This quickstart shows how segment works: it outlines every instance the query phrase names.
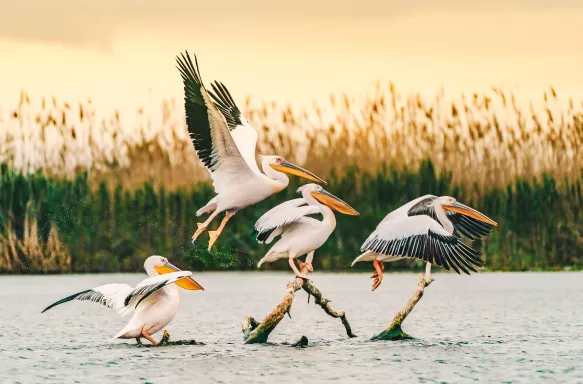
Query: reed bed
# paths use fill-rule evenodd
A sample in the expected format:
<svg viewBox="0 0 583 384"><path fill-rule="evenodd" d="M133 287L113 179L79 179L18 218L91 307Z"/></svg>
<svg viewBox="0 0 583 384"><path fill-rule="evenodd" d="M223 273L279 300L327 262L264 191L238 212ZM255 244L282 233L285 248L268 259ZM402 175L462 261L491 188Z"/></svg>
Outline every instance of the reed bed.
<svg viewBox="0 0 583 384"><path fill-rule="evenodd" d="M69 272L137 271L146 257L152 254L165 254L181 265L196 270L251 270L270 246L257 244L250 232L254 221L269 208L287 199L295 198L294 190L300 184L297 180L284 192L257 205L239 212L229 225L216 251L206 252L206 237L202 243L190 244L190 237L196 228L195 210L211 198L213 192L208 184L202 183L188 191L182 190L168 192L151 184L129 191L119 185L112 191L103 181L97 189L92 188L86 172L71 180L56 180L39 173L24 175L3 165L0 183L0 225L3 234L0 238L0 270L7 272ZM337 229L325 245L317 251L314 263L315 269L348 269L362 242L387 212L428 191L441 195L452 195L488 214L500 224L488 239L474 245L480 250L488 268L494 270L517 270L579 268L583 265L583 191L580 179L573 183L565 180L561 185L548 175L531 181L518 180L502 188L493 188L485 191L476 186L466 187L453 184L451 174L437 175L431 161L426 161L416 170L411 171L382 167L372 174L354 167L346 170L340 175L332 174L327 190L341 196L360 212L359 218L339 215ZM390 263L389 268L414 268L422 266L414 262ZM52 262L38 263L39 248L49 250L43 257ZM8 237L21 240L24 245L16 248L4 239ZM271 268L286 268L286 263L275 263ZM39 237L31 236L31 225ZM27 242L39 244L28 248ZM58 246L61 252L52 251Z"/></svg>
<svg viewBox="0 0 583 384"><path fill-rule="evenodd" d="M386 163L399 169L415 169L425 160L431 160L438 171L450 172L454 183L476 183L481 186L505 186L518 178L529 179L546 172L559 180L579 177L583 159L583 102L560 99L552 87L543 93L541 99L532 102L518 101L512 93L496 89L485 95L462 95L454 100L447 99L442 92L427 101L417 94L401 95L391 83L386 88L378 84L365 98L355 99L346 95L330 96L329 104L303 109L297 109L272 103L253 103L247 98L243 108L251 123L260 132L259 153L282 155L323 175L352 166L371 172ZM108 117L98 117L90 101L76 105L51 99L34 103L22 92L17 108L0 110L0 161L24 173L40 170L49 175L70 178L87 169L92 181L108 180L111 186L120 182L127 188L140 187L147 181L171 190L192 185L207 180L206 171L201 168L191 147L185 126L182 102L164 100L160 108L139 108L131 126L121 124L119 112L115 111Z"/></svg>
<svg viewBox="0 0 583 384"><path fill-rule="evenodd" d="M248 98L243 106L252 125L260 132L259 153L280 154L328 178L328 190L346 200L362 214L358 218L339 216L337 229L315 258L315 268L346 269L358 252L359 245L387 212L422 194L451 195L489 215L500 224L491 237L475 246L480 249L488 267L497 270L577 268L582 267L582 176L583 104L572 100L562 101L551 87L536 106L520 108L513 95L494 88L488 95L471 95L448 101L442 92L429 102L418 95L402 95L391 85L375 87L365 99L352 99L346 95L331 96L328 105L299 110L273 103L252 104ZM195 211L213 196L206 172L199 165L186 133L181 105L172 100L163 101L161 111L139 109L132 126L123 126L118 111L106 118L98 117L90 102L74 105L52 99L33 103L23 92L16 109L0 109L0 270L6 272L67 272L138 271L144 258L155 253L163 254L192 269L251 269L269 247L257 244L250 234L254 220L275 204L294 197L300 181L295 179L286 191L236 215L216 252L208 253L203 245L189 243L196 224ZM419 263L402 261L389 267L416 268Z"/></svg>

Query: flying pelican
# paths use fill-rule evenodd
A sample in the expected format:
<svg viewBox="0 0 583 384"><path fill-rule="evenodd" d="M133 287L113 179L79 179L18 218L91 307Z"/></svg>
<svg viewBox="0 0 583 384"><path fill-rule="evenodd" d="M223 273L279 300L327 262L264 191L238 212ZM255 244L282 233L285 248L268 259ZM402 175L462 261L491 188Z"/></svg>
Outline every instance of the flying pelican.
<svg viewBox="0 0 583 384"><path fill-rule="evenodd" d="M127 284L108 284L74 294L58 301L50 305L41 312L43 313L55 306L72 300L93 301L111 308L121 315L133 314L128 323L114 338L128 339L135 338L140 345L142 336L155 345L159 343L151 336L167 325L173 318L178 310L180 302L180 295L177 286L189 290L205 290L202 286L190 277L193 273L189 271L182 271L170 263L164 256L151 256L144 262L144 268L150 277L144 280L134 288Z"/></svg>
<svg viewBox="0 0 583 384"><path fill-rule="evenodd" d="M474 266L482 267L483 263L476 251L462 242L460 238L460 234L472 241L488 236L497 223L481 213L456 201L453 197L445 196L439 197L431 195L425 195L410 202L388 214L364 243L361 248L362 254L355 259L352 264L362 261L373 261L375 270L371 278L375 278L372 288L373 292L381 283L383 278L384 263L402 259L406 257L420 259L426 262L426 281L430 281L431 264L435 264L449 270L451 268L459 274L461 271L467 274L471 271L477 272Z"/></svg>
<svg viewBox="0 0 583 384"><path fill-rule="evenodd" d="M194 242L220 212L226 213L217 231L209 231L209 251L222 232L229 219L239 210L257 203L286 188L290 182L286 173L303 177L309 180L326 184L324 180L304 169L287 161L282 156L261 156L263 174L259 170L255 157L258 134L241 114L227 89L222 83L216 82L211 85L215 93L206 91L202 81L195 56L196 68L187 52L176 59L184 84L186 120L188 129L192 142L200 160L209 171L213 181L213 186L217 195L196 212L197 216L210 213L208 219L202 223L198 223L198 228L191 238Z"/></svg>
<svg viewBox="0 0 583 384"><path fill-rule="evenodd" d="M336 225L336 220L332 209L347 215L360 215L357 211L337 197L324 190L319 184L305 184L298 189L298 193L302 193L302 198L287 201L271 209L258 219L255 225L253 234L257 233L257 240L261 243L271 243L275 237L282 236L258 263L258 268L265 262L271 262L283 258L289 258L289 264L296 276L303 278L308 277L300 271L305 265L309 271L314 271L311 264L315 250L322 246L334 230ZM300 262L300 270L296 266L294 260L307 253L306 264ZM322 221L307 217L313 214L320 214L324 217Z"/></svg>

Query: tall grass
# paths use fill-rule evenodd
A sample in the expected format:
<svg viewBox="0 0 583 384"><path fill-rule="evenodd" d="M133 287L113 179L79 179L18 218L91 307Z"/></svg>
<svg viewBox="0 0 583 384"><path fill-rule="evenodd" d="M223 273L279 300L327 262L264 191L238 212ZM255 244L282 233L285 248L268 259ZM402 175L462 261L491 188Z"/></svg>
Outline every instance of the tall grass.
<svg viewBox="0 0 583 384"><path fill-rule="evenodd" d="M513 95L494 88L490 94L465 96L450 102L441 93L429 102L416 95L401 96L391 85L383 89L379 84L365 99L354 100L345 95L331 97L328 105L299 110L270 103L245 103L246 114L260 134L259 153L277 153L328 178L328 190L349 202L362 214L357 218L339 215L337 229L327 243L316 253L315 268L344 269L358 253L359 245L387 212L422 194L451 195L489 215L500 224L489 239L474 245L480 249L489 268L506 270L545 269L582 266L583 233L581 184L582 176L583 105L570 99L565 105L552 88L543 94L539 107L519 108ZM206 171L198 163L187 134L180 104L166 100L158 112L140 109L132 126L123 126L118 112L99 120L90 102L76 106L53 99L34 104L24 92L16 108L0 113L0 235L0 270L5 272L138 271L144 258L155 253L166 255L193 269L251 269L268 248L250 237L252 225L261 214L279 202L295 197L296 178L285 192L238 213L220 239L218 251L209 254L203 245L189 243L196 224L195 211L213 196ZM415 267L415 262L401 262L390 267Z"/></svg>
<svg viewBox="0 0 583 384"><path fill-rule="evenodd" d="M333 169L340 170L355 165L372 173L385 163L400 169L414 169L424 160L430 159L438 171L452 172L453 182L503 186L518 178L529 179L547 172L558 179L578 177L583 160L583 103L560 99L552 87L528 107L520 108L514 94L494 88L489 94L465 96L450 101L441 93L429 101L416 94L403 96L390 83L386 88L378 85L363 99L352 99L345 95L330 97L330 102L323 106L316 105L307 109L296 109L271 103L252 104L248 98L243 107L251 123L260 132L259 153L278 154L304 165L325 176ZM90 102L74 106L54 99L32 103L24 92L16 108L6 110L0 117L0 161L24 173L41 170L50 175L72 177L81 171L88 170L91 180L107 179L111 186L121 181L125 187L141 187L146 180L173 190L207 179L206 171L201 168L190 144L184 122L182 102L164 101L160 110L139 109L131 126L121 124L119 112L114 112L110 118L98 119Z"/></svg>
<svg viewBox="0 0 583 384"><path fill-rule="evenodd" d="M190 245L190 238L196 227L195 211L212 197L212 190L208 184L199 184L193 190L168 192L162 188L155 190L151 183L132 191L124 190L120 184L112 191L102 182L97 189L92 189L85 172L71 180L56 180L37 173L25 176L3 165L0 181L0 224L3 236L0 240L0 270L7 272L65 272L138 271L144 259L151 254L164 254L183 266L197 270L210 269L252 269L270 246L257 244L250 232L254 221L273 205L295 196L294 189L299 185L297 181L284 192L250 208L240 211L229 224L216 252L206 252L205 244ZM327 189L351 203L361 214L358 218L339 215L337 229L325 245L317 251L314 265L320 269L347 269L363 241L386 213L409 200L428 192L440 195L454 195L494 218L500 225L487 240L475 245L480 250L488 268L498 270L552 269L568 266L577 268L583 266L583 201L581 179L573 183L566 181L560 186L553 178L544 175L540 180L518 181L503 188L495 188L485 191L474 185L469 187L452 184L451 174L436 175L432 162L423 163L417 171L402 171L385 166L372 173L352 167L338 175L333 172ZM48 249L45 264L37 262L37 249ZM23 245L15 249L3 238L22 239ZM403 262L389 266L404 268L419 266L416 262ZM35 242L35 252L30 252L26 241ZM29 236L32 225L38 233L38 238ZM284 267L288 264L283 263L269 267Z"/></svg>

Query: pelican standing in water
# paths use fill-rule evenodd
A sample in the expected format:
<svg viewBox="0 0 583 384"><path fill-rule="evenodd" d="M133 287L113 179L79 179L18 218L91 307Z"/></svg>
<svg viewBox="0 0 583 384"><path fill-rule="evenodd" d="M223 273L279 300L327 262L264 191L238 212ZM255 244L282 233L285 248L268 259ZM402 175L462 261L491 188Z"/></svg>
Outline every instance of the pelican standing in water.
<svg viewBox="0 0 583 384"><path fill-rule="evenodd" d="M275 237L282 236L258 263L258 268L265 262L272 262L279 259L288 258L290 266L296 276L303 278L308 277L299 271L305 266L309 271L313 271L311 263L316 249L322 246L335 229L336 221L333 210L349 215L360 215L352 207L337 197L324 190L319 184L306 184L298 189L298 193L302 193L302 198L287 201L273 208L259 218L255 225L253 234L257 233L257 240L261 243L271 243ZM300 270L295 266L295 258L307 254L306 263L300 263ZM320 213L323 217L322 221L307 216Z"/></svg>
<svg viewBox="0 0 583 384"><path fill-rule="evenodd" d="M144 263L145 270L150 277L144 280L135 287L125 284L108 284L74 294L58 301L45 308L42 313L58 305L72 300L91 301L107 306L122 315L133 315L128 323L114 338L128 339L135 338L140 345L142 336L155 345L159 343L151 336L167 325L173 319L179 308L180 298L178 287L189 290L205 290L202 286L189 276L193 274L189 271L182 271L170 263L164 256L150 256Z"/></svg>
<svg viewBox="0 0 583 384"><path fill-rule="evenodd" d="M198 223L198 228L192 237L194 242L220 212L225 212L224 218L216 231L209 231L209 251L222 232L229 219L239 210L257 203L286 188L289 183L288 174L300 176L312 181L325 183L321 178L279 156L262 156L262 174L259 170L255 157L258 134L241 114L227 89L222 83L216 82L212 85L214 93L206 90L202 81L195 56L196 67L187 52L176 59L184 84L186 120L188 129L192 142L200 160L209 171L213 182L213 186L217 195L204 206L197 211L197 216L210 213L208 219L202 223Z"/></svg>
<svg viewBox="0 0 583 384"><path fill-rule="evenodd" d="M487 236L497 224L492 220L481 213L456 201L454 197L426 195L406 204L388 214L364 243L361 249L362 254L355 259L352 264L362 261L373 261L375 270L371 278L375 278L372 289L373 291L382 283L384 267L383 262L389 262L407 258L416 258L427 262L425 275L426 281L430 281L431 264L435 264L448 270L452 269L458 273L463 272L470 275L470 271L477 272L475 267L482 267L483 263L476 251L462 242L459 235L462 235L470 240L476 240Z"/></svg>

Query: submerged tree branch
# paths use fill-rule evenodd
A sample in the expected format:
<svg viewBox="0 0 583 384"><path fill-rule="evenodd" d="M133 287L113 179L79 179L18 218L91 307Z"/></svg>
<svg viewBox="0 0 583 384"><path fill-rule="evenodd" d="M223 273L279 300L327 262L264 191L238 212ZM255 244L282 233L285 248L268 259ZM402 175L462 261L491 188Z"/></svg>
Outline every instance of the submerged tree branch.
<svg viewBox="0 0 583 384"><path fill-rule="evenodd" d="M434 280L431 278L426 278L426 274L420 274L418 280L418 285L417 290L405 306L394 318L390 326L385 330L371 339L372 340L393 340L410 339L411 337L404 332L401 327L402 323L413 309L417 303L422 298L425 288Z"/></svg>
<svg viewBox="0 0 583 384"><path fill-rule="evenodd" d="M329 315L335 318L340 318L346 330L347 336L351 338L356 337L356 336L352 331L345 314L344 311L336 311L331 308L329 304L331 301L323 297L322 294L317 287L314 286L310 280L305 281L302 287L308 294L314 296L315 300L315 304L320 305L323 310Z"/></svg>
<svg viewBox="0 0 583 384"><path fill-rule="evenodd" d="M285 314L289 314L295 296L295 292L303 288L308 294L314 296L316 304L320 305L327 314L335 318L340 318L344 326L349 337L356 337L352 332L349 324L343 311L334 311L329 304L330 301L322 296L321 292L308 280L296 277L294 281L287 284L287 286L284 297L281 303L260 323L250 316L245 317L242 322L242 330L244 335L244 339L246 344L262 343L266 342L270 334L283 318ZM308 269L302 268L301 272L307 275Z"/></svg>

